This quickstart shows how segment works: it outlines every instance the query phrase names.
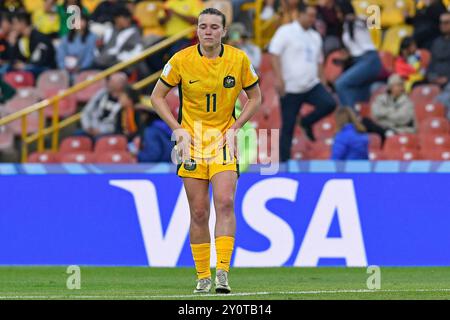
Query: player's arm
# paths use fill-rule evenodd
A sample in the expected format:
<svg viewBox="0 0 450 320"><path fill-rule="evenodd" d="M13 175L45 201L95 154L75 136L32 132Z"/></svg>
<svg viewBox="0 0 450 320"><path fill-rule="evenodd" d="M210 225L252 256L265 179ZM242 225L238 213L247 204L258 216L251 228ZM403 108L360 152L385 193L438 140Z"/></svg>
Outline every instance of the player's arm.
<svg viewBox="0 0 450 320"><path fill-rule="evenodd" d="M151 97L151 101L154 108L156 112L162 120L166 122L169 127L174 130L181 128L181 126L178 122L173 115L167 102L165 98L169 92L172 88L163 83L160 79L158 81L152 93Z"/></svg>
<svg viewBox="0 0 450 320"><path fill-rule="evenodd" d="M244 107L242 112L236 120L235 124L233 125L235 129L240 129L245 123L249 121L252 117L259 109L261 105L261 93L260 89L259 84L256 83L255 85L245 91L247 95L248 100Z"/></svg>

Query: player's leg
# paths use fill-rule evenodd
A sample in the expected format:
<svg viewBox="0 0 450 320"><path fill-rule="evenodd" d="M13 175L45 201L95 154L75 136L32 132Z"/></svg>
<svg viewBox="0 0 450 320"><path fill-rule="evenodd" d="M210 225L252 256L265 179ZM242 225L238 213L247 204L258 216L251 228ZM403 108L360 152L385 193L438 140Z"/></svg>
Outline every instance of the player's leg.
<svg viewBox="0 0 450 320"><path fill-rule="evenodd" d="M204 179L188 178L183 178L184 185L186 192L190 209L190 241L192 253L196 268L198 281L195 293L205 293L210 291L211 285L210 256L210 248L209 219L210 212L209 195L209 181Z"/></svg>
<svg viewBox="0 0 450 320"><path fill-rule="evenodd" d="M232 253L234 248L234 240L236 228L236 221L234 209L234 203L237 179L237 173L234 171L223 171L216 174L210 179L213 187L213 196L216 213L215 240L217 257L216 288L216 292L221 293L229 293L231 290L228 284L228 275Z"/></svg>

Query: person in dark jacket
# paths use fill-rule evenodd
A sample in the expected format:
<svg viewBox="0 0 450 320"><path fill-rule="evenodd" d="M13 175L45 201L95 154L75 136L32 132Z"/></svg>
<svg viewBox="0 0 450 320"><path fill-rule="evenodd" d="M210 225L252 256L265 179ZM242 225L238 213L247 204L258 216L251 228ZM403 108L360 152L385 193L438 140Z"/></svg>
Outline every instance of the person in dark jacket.
<svg viewBox="0 0 450 320"><path fill-rule="evenodd" d="M55 50L50 38L36 30L32 25L30 15L25 12L19 12L13 16L12 20L13 24L13 31L17 33L17 38L13 43L12 56L10 62L11 69L28 71L32 72L36 78L42 72L48 69L52 69L56 67L55 54Z"/></svg>
<svg viewBox="0 0 450 320"><path fill-rule="evenodd" d="M368 150L369 140L365 128L358 120L352 109L348 107L344 107L337 110L335 117L338 131L333 142L331 160L368 160Z"/></svg>

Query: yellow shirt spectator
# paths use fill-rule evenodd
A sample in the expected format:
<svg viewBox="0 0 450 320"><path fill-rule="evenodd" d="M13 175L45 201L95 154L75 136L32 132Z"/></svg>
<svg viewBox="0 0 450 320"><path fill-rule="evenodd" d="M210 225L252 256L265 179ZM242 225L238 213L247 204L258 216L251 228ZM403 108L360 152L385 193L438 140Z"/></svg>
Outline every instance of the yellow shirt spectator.
<svg viewBox="0 0 450 320"><path fill-rule="evenodd" d="M46 8L37 10L33 13L32 18L32 22L36 29L40 32L48 35L58 33L60 29L60 19L55 5L56 1L49 1L44 5L48 7Z"/></svg>
<svg viewBox="0 0 450 320"><path fill-rule="evenodd" d="M165 35L169 37L178 33L182 31L191 26L191 24L182 18L177 15L178 14L189 17L197 18L200 13L204 8L204 6L202 2L198 0L168 0L165 4L165 9L172 11L171 15L165 25ZM191 38L195 35L193 35L189 38Z"/></svg>

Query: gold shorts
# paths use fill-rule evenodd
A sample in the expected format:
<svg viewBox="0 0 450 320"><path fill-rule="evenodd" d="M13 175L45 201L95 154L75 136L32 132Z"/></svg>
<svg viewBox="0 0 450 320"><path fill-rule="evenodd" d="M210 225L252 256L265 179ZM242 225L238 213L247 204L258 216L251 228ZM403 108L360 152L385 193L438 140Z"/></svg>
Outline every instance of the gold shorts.
<svg viewBox="0 0 450 320"><path fill-rule="evenodd" d="M236 172L239 178L239 165L237 162L235 157L231 155L228 148L224 147L215 157L208 159L204 159L200 158L198 159L192 158L177 166L177 175L183 178L195 178L199 179L210 180L215 174L226 171L232 171Z"/></svg>

